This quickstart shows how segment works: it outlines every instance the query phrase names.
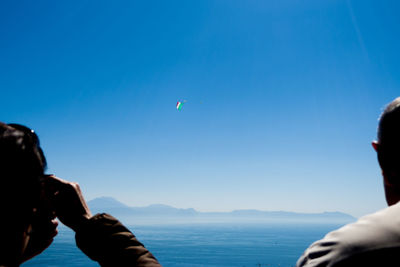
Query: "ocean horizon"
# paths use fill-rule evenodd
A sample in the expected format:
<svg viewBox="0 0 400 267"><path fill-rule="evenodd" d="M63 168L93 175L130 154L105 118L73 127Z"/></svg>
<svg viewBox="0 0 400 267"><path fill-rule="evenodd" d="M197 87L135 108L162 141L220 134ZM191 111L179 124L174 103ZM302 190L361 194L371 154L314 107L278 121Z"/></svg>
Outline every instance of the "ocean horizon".
<svg viewBox="0 0 400 267"><path fill-rule="evenodd" d="M249 267L253 266L286 267L295 266L297 260L308 246L313 242L321 238L327 233L339 227L343 224L328 224L296 223L247 224L230 223L196 224L144 225L129 226L128 227L136 236L155 256L164 267ZM40 255L22 265L26 267L48 266L52 267L61 266L77 267L82 266L99 266L80 251L75 245L74 232L62 225L59 228L59 233L50 247Z"/></svg>

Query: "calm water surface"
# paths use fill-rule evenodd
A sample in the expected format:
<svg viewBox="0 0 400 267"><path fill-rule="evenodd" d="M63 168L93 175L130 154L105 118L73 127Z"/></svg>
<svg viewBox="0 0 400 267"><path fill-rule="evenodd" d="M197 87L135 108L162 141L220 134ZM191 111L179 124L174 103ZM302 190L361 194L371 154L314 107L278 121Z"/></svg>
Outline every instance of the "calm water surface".
<svg viewBox="0 0 400 267"><path fill-rule="evenodd" d="M341 226L340 225L314 224L274 224L254 225L218 224L205 224L199 225L140 226L129 227L139 239L156 257L164 267L199 267L203 266L214 267L257 267L294 266L297 260L304 250L314 241L321 238L328 232ZM75 246L74 233L65 227L60 227L58 235L52 245L45 252L28 262L22 265L23 267L52 266L100 266L89 259Z"/></svg>

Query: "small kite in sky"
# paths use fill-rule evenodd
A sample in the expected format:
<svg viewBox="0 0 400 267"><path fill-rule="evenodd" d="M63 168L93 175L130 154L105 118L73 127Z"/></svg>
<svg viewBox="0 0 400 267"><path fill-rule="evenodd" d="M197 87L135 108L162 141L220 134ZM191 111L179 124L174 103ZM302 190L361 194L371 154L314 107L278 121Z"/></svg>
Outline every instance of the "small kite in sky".
<svg viewBox="0 0 400 267"><path fill-rule="evenodd" d="M176 105L176 109L179 110L183 109L182 108L183 103L179 101L178 101Z"/></svg>
<svg viewBox="0 0 400 267"><path fill-rule="evenodd" d="M183 102L179 101L177 102L176 107L177 110L181 110L183 105L186 101L185 99Z"/></svg>

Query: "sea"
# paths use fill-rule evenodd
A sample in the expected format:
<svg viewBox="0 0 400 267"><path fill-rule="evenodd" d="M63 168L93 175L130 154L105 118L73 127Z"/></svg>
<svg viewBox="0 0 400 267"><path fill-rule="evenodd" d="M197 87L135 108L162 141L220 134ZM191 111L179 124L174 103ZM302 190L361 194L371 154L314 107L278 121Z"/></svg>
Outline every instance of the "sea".
<svg viewBox="0 0 400 267"><path fill-rule="evenodd" d="M288 267L295 266L297 260L306 248L314 241L320 239L327 233L342 226L338 224L282 223L269 223L267 224L201 224L179 225L149 225L128 227L136 236L156 257L164 267L267 267ZM75 245L74 232L61 225L58 234L51 246L40 255L20 266L26 267L49 266L66 266L70 267L85 266L100 266L83 254Z"/></svg>

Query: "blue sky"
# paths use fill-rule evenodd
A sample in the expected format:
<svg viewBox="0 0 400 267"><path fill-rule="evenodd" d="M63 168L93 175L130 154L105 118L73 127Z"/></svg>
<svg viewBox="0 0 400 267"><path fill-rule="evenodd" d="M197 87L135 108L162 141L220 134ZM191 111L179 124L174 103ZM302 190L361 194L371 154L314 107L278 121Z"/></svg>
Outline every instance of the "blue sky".
<svg viewBox="0 0 400 267"><path fill-rule="evenodd" d="M399 95L400 81L400 31L397 1L348 0L306 1L281 0L277 1L173 1L1 1L0 6L0 86L2 101L0 120L25 124L35 129L39 136L49 164L49 172L63 178L78 181L88 199L100 196L111 196L133 206L161 203L181 208L195 208L202 211L223 211L247 208L306 212L341 211L359 216L385 207L380 171L370 143L376 136L377 119L384 105ZM187 100L180 112L174 108L178 100Z"/></svg>

